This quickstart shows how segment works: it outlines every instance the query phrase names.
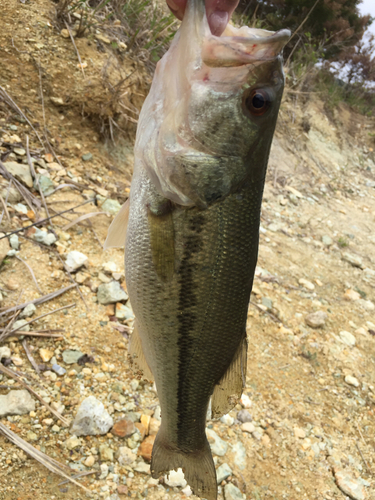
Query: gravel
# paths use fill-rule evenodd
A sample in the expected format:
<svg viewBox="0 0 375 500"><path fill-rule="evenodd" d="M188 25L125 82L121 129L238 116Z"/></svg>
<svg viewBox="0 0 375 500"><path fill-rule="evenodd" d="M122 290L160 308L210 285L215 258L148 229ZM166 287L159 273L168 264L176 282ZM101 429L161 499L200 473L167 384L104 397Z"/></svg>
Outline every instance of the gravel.
<svg viewBox="0 0 375 500"><path fill-rule="evenodd" d="M27 390L12 390L6 395L0 395L0 418L8 415L23 415L35 410L35 401Z"/></svg>
<svg viewBox="0 0 375 500"><path fill-rule="evenodd" d="M113 420L102 403L93 396L88 396L81 404L78 410L71 429L71 433L77 436L98 435L105 435L113 425Z"/></svg>

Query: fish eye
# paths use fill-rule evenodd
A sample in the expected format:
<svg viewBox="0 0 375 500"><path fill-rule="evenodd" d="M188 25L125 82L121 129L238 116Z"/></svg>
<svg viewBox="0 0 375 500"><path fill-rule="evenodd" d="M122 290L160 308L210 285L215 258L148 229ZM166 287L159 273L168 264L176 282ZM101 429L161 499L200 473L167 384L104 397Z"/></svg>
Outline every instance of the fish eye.
<svg viewBox="0 0 375 500"><path fill-rule="evenodd" d="M260 116L264 114L269 108L271 103L271 98L267 90L263 89L252 89L251 91L244 94L243 104L246 109L251 115L256 116Z"/></svg>

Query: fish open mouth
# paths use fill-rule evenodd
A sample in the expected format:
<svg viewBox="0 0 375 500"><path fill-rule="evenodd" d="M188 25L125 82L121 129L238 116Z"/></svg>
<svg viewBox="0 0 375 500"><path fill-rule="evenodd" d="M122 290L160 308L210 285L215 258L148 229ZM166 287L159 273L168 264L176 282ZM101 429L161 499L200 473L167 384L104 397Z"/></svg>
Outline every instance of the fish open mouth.
<svg viewBox="0 0 375 500"><path fill-rule="evenodd" d="M211 34L204 38L202 48L202 60L208 67L229 67L247 65L259 61L264 61L273 60L278 57L291 35L290 31L286 29L275 32L265 30L246 27L236 28L229 24L221 37L218 37Z"/></svg>

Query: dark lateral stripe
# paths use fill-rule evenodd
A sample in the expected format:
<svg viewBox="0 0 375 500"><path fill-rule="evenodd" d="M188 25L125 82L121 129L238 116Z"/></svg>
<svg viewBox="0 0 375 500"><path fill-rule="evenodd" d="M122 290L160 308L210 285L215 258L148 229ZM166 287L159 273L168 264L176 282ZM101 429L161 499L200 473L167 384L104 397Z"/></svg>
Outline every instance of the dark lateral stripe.
<svg viewBox="0 0 375 500"><path fill-rule="evenodd" d="M178 417L177 422L177 435L178 445L182 450L187 444L183 435L184 423L184 419L187 409L185 378L187 374L188 368L194 349L194 340L193 333L197 318L194 312L197 302L196 288L194 282L194 272L196 268L194 261L195 254L200 251L203 243L201 235L204 223L204 218L202 214L198 214L191 219L189 226L189 234L185 242L184 252L179 271L178 328L178 376L177 413Z"/></svg>

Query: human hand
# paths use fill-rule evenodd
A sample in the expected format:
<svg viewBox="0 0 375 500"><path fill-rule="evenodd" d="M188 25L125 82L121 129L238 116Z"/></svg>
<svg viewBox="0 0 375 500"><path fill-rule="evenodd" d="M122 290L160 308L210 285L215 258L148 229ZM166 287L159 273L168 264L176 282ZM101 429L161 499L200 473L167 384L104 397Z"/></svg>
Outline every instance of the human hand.
<svg viewBox="0 0 375 500"><path fill-rule="evenodd" d="M207 17L212 34L219 36L223 33L232 14L239 2L239 0L205 0L206 6ZM182 20L186 6L188 0L167 0L167 4L171 10L178 19Z"/></svg>

